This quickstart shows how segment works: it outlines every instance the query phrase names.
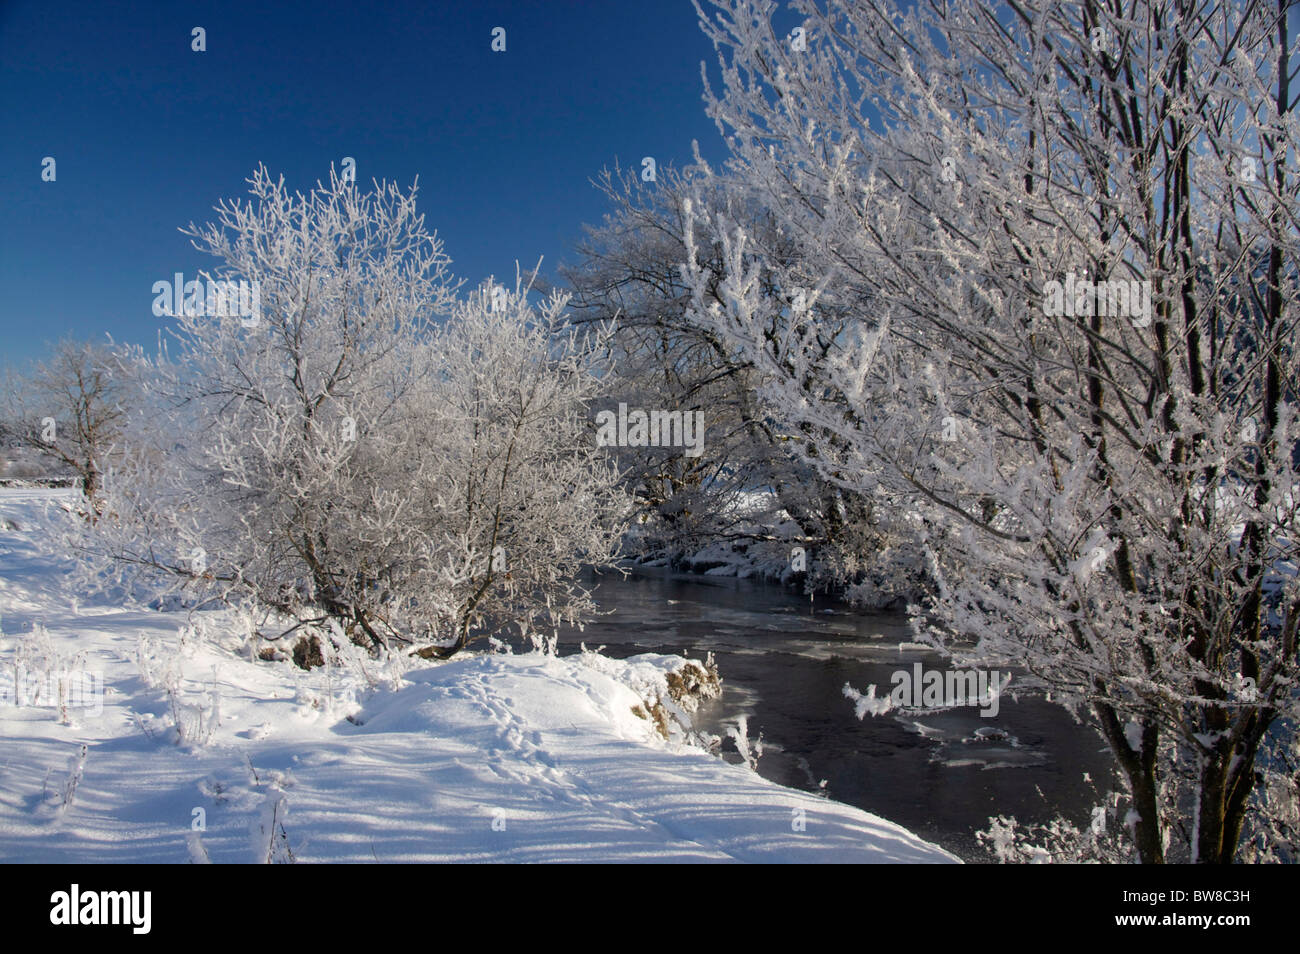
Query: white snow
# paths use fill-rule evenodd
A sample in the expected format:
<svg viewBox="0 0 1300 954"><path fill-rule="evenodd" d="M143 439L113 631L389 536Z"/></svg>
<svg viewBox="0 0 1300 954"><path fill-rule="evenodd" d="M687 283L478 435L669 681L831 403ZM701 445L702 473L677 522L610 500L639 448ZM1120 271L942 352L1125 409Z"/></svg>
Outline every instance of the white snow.
<svg viewBox="0 0 1300 954"><path fill-rule="evenodd" d="M854 808L770 783L746 768L658 735L651 722L632 713L673 664L673 657L648 656L620 662L597 656L475 655L393 676L373 666L374 687L342 668L304 672L285 662L250 661L232 613L168 613L71 594L66 574L70 559L55 551L40 513L66 491L0 491L0 515L20 528L0 531L0 671L13 675L20 653L26 667L80 668L103 677L102 710L42 704L17 707L15 690L0 700L0 862L298 862L573 861L953 862L956 858L893 824ZM178 743L176 721L182 722L188 742ZM37 652L42 627L49 642Z"/></svg>

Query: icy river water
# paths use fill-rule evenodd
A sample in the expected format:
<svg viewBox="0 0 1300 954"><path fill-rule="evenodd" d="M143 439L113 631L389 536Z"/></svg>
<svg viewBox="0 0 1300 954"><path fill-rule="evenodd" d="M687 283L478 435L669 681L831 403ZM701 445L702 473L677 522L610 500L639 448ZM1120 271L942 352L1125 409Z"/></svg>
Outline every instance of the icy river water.
<svg viewBox="0 0 1300 954"><path fill-rule="evenodd" d="M997 716L983 719L975 707L938 710L921 716L893 713L859 720L842 690L846 683L863 692L874 682L878 696L889 694L893 672L921 663L926 668L946 668L936 653L898 646L910 639L904 617L896 614L862 614L827 599L809 600L783 588L748 581L640 570L627 577L604 576L594 591L605 615L578 632L561 633L560 655L578 652L580 641L618 658L645 652L674 653L699 658L713 651L723 680L723 696L697 712L696 726L725 738L725 727L746 714L750 739L762 734L764 750L757 767L761 775L789 787L816 791L892 820L970 861L990 860L973 836L994 814L1014 815L1023 822L1041 822L1060 812L1082 826L1100 799L1095 790L1110 777L1111 760L1099 735L1041 697L1000 698ZM739 760L729 738L722 751Z"/></svg>

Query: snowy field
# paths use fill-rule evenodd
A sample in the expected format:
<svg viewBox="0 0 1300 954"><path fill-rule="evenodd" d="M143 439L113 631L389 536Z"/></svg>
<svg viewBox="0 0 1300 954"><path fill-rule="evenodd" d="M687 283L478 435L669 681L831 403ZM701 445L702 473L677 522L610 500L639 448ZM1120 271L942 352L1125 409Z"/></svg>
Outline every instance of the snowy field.
<svg viewBox="0 0 1300 954"><path fill-rule="evenodd" d="M675 657L642 657L622 662L598 656L476 655L396 674L327 668L304 672L288 662L251 661L232 618L218 612L190 615L78 599L68 582L69 558L53 551L44 521L60 519L61 490L0 490L0 844L0 862L572 862L954 862L952 855L867 812L772 784L750 771L680 742L669 742L632 709L644 706ZM102 699L74 695L102 682Z"/></svg>

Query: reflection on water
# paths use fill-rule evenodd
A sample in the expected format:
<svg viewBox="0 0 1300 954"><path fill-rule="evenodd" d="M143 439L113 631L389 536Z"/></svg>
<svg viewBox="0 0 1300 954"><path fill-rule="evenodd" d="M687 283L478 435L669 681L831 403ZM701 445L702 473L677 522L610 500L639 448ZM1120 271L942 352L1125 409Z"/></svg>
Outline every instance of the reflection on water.
<svg viewBox="0 0 1300 954"><path fill-rule="evenodd" d="M1098 733L1077 723L1061 708L1035 697L1013 698L1015 679L993 718L981 718L975 706L919 714L890 714L858 720L842 689L846 683L861 691L874 682L878 696L889 694L892 674L919 661L929 668L946 668L936 654L909 644L905 618L894 614L863 615L823 598L813 602L780 588L736 580L639 571L625 579L615 575L601 578L594 593L606 614L580 631L561 632L560 654L578 652L580 641L618 658L648 651L701 657L712 650L723 678L724 697L705 705L696 716L699 727L725 738L725 726L746 714L751 738L761 733L765 751L758 765L760 774L783 785L827 794L896 822L970 861L988 860L973 838L993 814L1015 815L1023 822L1042 822L1060 811L1079 825L1087 823L1090 807L1100 801L1095 788L1111 777L1112 761Z"/></svg>

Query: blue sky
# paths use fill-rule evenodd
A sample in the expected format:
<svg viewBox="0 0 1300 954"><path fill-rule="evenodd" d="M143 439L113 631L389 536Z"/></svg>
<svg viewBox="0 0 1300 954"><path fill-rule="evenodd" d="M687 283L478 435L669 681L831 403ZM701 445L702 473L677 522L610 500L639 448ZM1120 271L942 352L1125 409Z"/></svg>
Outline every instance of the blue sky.
<svg viewBox="0 0 1300 954"><path fill-rule="evenodd" d="M421 210L443 240L456 273L473 285L490 273L513 279L515 259L530 267L543 254L547 271L567 259L584 222L597 222L607 209L589 179L616 160L633 168L648 154L661 164L689 162L693 137L711 162L723 157L722 140L702 109L700 63L717 64L688 0L534 0L530 2L246 2L65 2L61 0L0 0L0 362L20 370L63 335L153 344L166 321L152 315L152 283L216 263L193 250L177 228L210 220L217 199L244 193L246 176L262 161L296 189L308 189L345 156L355 157L359 182L388 178L407 186L419 175ZM491 52L491 30L506 28L506 52ZM191 51L191 29L205 28L207 51ZM42 159L55 157L57 180L41 181Z"/></svg>

